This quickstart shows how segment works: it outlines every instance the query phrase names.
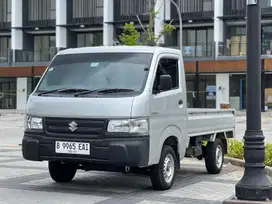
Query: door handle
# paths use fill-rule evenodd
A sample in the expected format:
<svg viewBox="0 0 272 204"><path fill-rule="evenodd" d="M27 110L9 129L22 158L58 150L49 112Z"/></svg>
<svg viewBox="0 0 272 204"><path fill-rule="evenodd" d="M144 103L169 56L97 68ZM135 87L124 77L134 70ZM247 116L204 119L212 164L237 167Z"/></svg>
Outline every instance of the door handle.
<svg viewBox="0 0 272 204"><path fill-rule="evenodd" d="M178 102L178 105L182 105L183 103L182 99L181 101L180 99Z"/></svg>

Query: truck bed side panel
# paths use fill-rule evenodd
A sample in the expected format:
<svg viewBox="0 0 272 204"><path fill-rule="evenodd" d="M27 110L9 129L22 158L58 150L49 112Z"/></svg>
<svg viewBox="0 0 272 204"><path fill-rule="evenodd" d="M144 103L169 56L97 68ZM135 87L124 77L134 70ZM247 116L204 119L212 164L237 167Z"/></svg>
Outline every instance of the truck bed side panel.
<svg viewBox="0 0 272 204"><path fill-rule="evenodd" d="M223 132L234 131L235 127L235 111L231 109L220 109L222 110L216 109L188 109L188 133L189 137L212 134L219 132Z"/></svg>

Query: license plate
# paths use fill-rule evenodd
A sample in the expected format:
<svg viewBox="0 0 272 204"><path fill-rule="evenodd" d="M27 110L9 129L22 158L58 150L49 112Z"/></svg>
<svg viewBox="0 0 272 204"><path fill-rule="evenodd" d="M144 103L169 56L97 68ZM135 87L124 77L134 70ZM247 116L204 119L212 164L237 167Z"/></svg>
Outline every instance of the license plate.
<svg viewBox="0 0 272 204"><path fill-rule="evenodd" d="M55 143L55 151L56 153L69 154L86 155L90 155L90 143L73 142L57 141Z"/></svg>

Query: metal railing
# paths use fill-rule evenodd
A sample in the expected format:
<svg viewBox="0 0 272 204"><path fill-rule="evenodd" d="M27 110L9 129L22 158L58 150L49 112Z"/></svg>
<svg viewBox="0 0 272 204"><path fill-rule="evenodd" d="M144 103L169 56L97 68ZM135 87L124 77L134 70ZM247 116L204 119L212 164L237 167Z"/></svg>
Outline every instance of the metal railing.
<svg viewBox="0 0 272 204"><path fill-rule="evenodd" d="M183 52L183 56L187 58L210 58L214 56L214 44L212 41L211 43L207 43L189 44L183 45L182 52ZM179 46L166 46L168 47L178 49L180 49Z"/></svg>
<svg viewBox="0 0 272 204"><path fill-rule="evenodd" d="M154 0L114 0L114 6L115 4L114 13L114 21L118 22L122 22L137 21L137 15L138 15L141 21L148 21L149 19L149 12L150 8L148 7L154 8L155 2L154 4Z"/></svg>
<svg viewBox="0 0 272 204"><path fill-rule="evenodd" d="M218 50L219 50L218 56L236 56L234 57L241 56L246 56L246 51L247 43L243 41L228 41L225 43L219 43L218 47L219 46ZM272 40L263 40L261 43L261 54L264 55L271 55L272 53Z"/></svg>

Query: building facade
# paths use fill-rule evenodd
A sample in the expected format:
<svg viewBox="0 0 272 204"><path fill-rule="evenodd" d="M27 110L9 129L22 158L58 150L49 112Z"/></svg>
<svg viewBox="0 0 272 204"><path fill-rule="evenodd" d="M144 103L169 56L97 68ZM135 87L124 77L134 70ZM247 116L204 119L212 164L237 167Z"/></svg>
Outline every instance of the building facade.
<svg viewBox="0 0 272 204"><path fill-rule="evenodd" d="M125 23L134 22L137 28L141 31L141 26L137 19L139 18L143 26L147 26L149 19L148 14L149 8L155 7L159 14L155 21L154 32L159 33L162 28L162 22L171 22L177 29L169 36L165 36L160 39L166 46L179 48L180 30L177 9L170 1L156 0L1 0L0 7L0 109L13 109L24 110L27 99L33 88L33 76L42 74L50 61L59 50L70 48L86 46L114 45ZM246 32L246 0L173 0L179 5L182 16L182 50L185 61L188 103L190 107L219 108L221 103L230 103L234 109L244 109L246 101L245 79ZM263 56L262 63L263 90L262 100L263 108L272 101L271 80L270 69L272 69L272 60L270 59L272 47L272 0L261 0L262 12L262 52Z"/></svg>

